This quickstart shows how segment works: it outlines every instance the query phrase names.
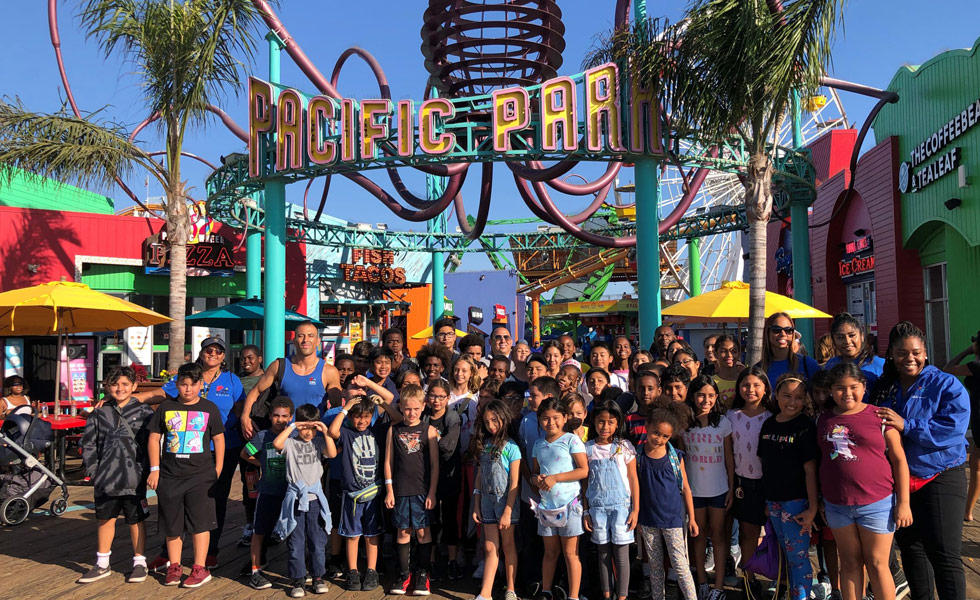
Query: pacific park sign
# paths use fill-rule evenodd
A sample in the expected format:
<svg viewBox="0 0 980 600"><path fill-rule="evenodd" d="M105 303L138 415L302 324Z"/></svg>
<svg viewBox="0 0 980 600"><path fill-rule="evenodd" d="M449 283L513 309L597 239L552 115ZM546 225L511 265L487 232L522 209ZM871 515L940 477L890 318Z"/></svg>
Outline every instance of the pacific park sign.
<svg viewBox="0 0 980 600"><path fill-rule="evenodd" d="M414 100L369 99L365 100L338 99L323 95L310 96L292 88L279 86L253 77L249 79L249 177L268 177L313 168L337 171L438 162L539 159L569 156L597 159L618 155L663 154L659 100L653 86L626 81L615 63L607 63L572 77L556 77L536 86L503 88L485 96L462 98L429 98L416 105Z"/></svg>

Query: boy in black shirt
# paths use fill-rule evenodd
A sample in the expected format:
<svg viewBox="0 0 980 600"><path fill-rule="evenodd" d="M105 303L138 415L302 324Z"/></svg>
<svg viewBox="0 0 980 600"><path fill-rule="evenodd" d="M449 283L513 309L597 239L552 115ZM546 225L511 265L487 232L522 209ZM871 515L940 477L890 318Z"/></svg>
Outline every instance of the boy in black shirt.
<svg viewBox="0 0 980 600"><path fill-rule="evenodd" d="M182 568L180 562L185 523L191 529L194 556L191 574L183 583L183 587L196 588L211 580L211 575L204 565L210 539L210 531L217 527L214 503L208 492L220 474L224 456L224 428L220 412L215 404L200 397L203 381L202 368L194 362L179 367L177 378L178 400L166 400L159 405L149 427L150 432L148 444L150 471L147 482L149 488L157 491L160 520L164 530L169 562L165 585L181 584ZM161 436L164 441L162 458L160 446Z"/></svg>

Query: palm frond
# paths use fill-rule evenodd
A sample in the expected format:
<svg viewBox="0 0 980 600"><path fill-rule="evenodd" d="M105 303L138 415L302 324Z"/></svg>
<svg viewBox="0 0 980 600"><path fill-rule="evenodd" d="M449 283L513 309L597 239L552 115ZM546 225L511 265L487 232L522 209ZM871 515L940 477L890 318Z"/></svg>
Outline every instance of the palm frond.
<svg viewBox="0 0 980 600"><path fill-rule="evenodd" d="M31 113L18 101L0 100L0 181L8 183L17 170L23 171L30 178L48 177L62 182L78 184L83 187L109 188L117 177L123 177L140 165L152 170L155 177L161 178L155 164L142 150L128 140L123 130L114 124L97 122L93 119L78 118L64 110L55 114Z"/></svg>

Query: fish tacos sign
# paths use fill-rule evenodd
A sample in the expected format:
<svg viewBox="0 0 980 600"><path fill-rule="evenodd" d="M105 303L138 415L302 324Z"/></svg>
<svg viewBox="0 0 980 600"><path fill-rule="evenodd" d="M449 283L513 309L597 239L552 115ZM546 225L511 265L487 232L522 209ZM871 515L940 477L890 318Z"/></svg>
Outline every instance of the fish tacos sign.
<svg viewBox="0 0 980 600"><path fill-rule="evenodd" d="M417 105L413 100L368 99L364 100L338 99L322 95L309 96L293 88L278 86L254 77L249 79L249 176L254 178L273 177L312 168L331 172L362 170L366 168L448 162L542 159L575 156L593 160L626 155L663 155L659 102L653 86L629 82L612 62L571 77L558 77L535 86L505 88L483 96L453 99L429 98Z"/></svg>

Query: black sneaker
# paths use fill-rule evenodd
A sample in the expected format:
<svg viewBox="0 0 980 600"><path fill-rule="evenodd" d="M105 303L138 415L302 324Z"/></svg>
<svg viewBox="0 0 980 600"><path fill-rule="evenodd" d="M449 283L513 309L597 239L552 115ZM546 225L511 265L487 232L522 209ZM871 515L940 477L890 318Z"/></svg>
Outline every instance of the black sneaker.
<svg viewBox="0 0 980 600"><path fill-rule="evenodd" d="M325 578L332 579L342 577L344 574L344 570L340 564L339 559L334 559L332 557L327 566L326 571Z"/></svg>
<svg viewBox="0 0 980 600"><path fill-rule="evenodd" d="M272 587L272 583L264 576L260 570L251 573L249 583L250 587L256 590L262 590Z"/></svg>
<svg viewBox="0 0 980 600"><path fill-rule="evenodd" d="M899 569L893 576L896 590L895 596L896 600L900 600L910 594L909 584L903 570Z"/></svg>
<svg viewBox="0 0 980 600"><path fill-rule="evenodd" d="M536 595L535 600L553 600L552 592L548 591L541 591Z"/></svg>
<svg viewBox="0 0 980 600"><path fill-rule="evenodd" d="M410 592L412 584L412 575L409 573L401 573L398 577L395 583L392 587L389 592L392 595L406 595Z"/></svg>
<svg viewBox="0 0 980 600"><path fill-rule="evenodd" d="M347 572L346 581L346 589L349 591L361 591L362 587L360 575L356 569L351 569Z"/></svg>
<svg viewBox="0 0 980 600"><path fill-rule="evenodd" d="M373 569L367 569L364 575L359 589L363 591L370 591L376 589L379 585L379 579L377 571Z"/></svg>
<svg viewBox="0 0 980 600"><path fill-rule="evenodd" d="M448 568L448 578L451 580L459 580L462 576L459 566L458 562L454 560L450 560Z"/></svg>
<svg viewBox="0 0 980 600"><path fill-rule="evenodd" d="M299 598L305 596L306 592L305 587L305 583L304 579L296 579L291 582L290 587L289 596L293 598Z"/></svg>
<svg viewBox="0 0 980 600"><path fill-rule="evenodd" d="M329 585L326 581L321 578L314 578L312 584L312 589L315 594L326 594L329 590Z"/></svg>
<svg viewBox="0 0 980 600"><path fill-rule="evenodd" d="M652 587L649 577L644 575L642 578L639 588L638 597L642 599L651 598L653 594Z"/></svg>
<svg viewBox="0 0 980 600"><path fill-rule="evenodd" d="M148 570L146 564L135 564L131 573L127 576L126 581L128 583L140 583L146 580L148 575Z"/></svg>
<svg viewBox="0 0 980 600"><path fill-rule="evenodd" d="M96 565L80 577L76 582L80 584L87 584L109 576L112 572L110 568L106 567L107 568L100 567Z"/></svg>
<svg viewBox="0 0 980 600"><path fill-rule="evenodd" d="M428 572L423 570L416 573L413 589L413 596L429 596L431 593Z"/></svg>

